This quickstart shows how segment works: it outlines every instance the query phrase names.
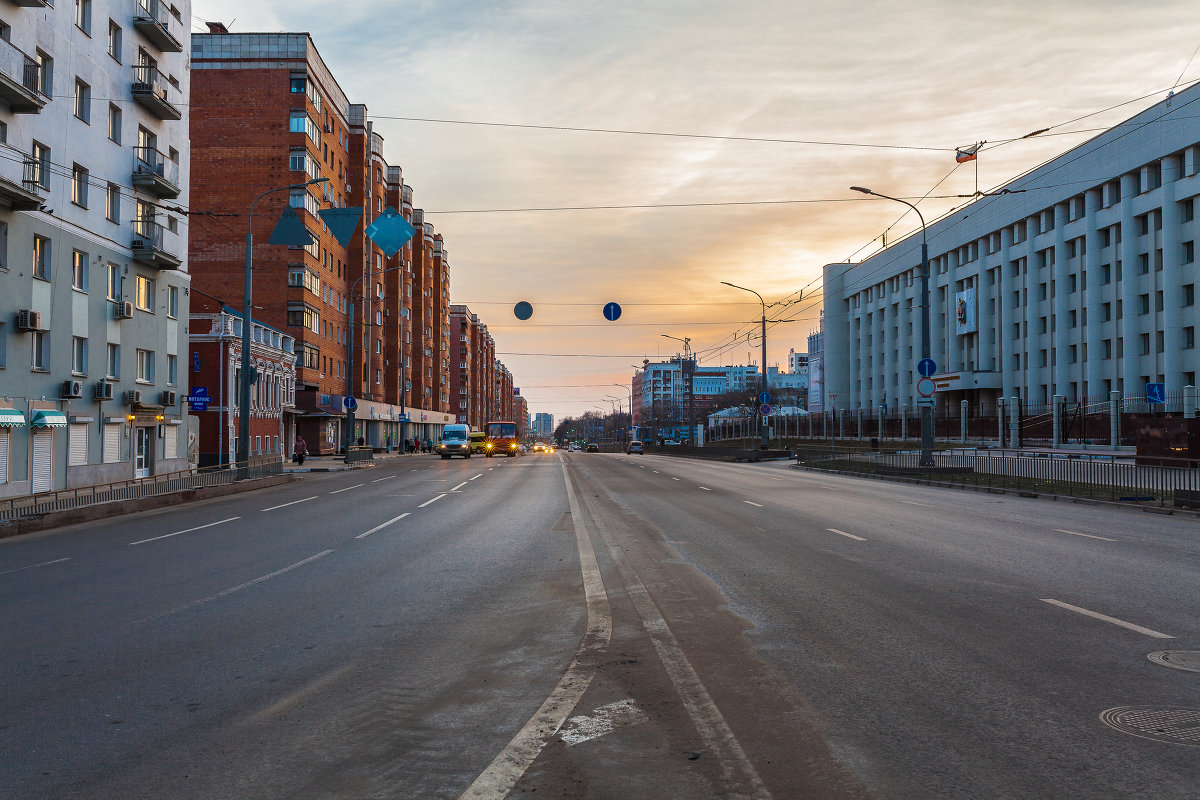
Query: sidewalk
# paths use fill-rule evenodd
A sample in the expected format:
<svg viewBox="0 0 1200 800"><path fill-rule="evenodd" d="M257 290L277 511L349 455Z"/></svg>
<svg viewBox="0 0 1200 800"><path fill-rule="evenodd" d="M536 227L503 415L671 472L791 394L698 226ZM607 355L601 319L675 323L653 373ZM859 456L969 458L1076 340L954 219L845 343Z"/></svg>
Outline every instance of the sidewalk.
<svg viewBox="0 0 1200 800"><path fill-rule="evenodd" d="M437 454L431 453L402 453L394 450L390 452L375 452L372 460L345 464L343 455L307 456L302 466L290 461L285 463L282 468L284 473L332 472L352 470L374 466L381 462L399 458L432 458Z"/></svg>

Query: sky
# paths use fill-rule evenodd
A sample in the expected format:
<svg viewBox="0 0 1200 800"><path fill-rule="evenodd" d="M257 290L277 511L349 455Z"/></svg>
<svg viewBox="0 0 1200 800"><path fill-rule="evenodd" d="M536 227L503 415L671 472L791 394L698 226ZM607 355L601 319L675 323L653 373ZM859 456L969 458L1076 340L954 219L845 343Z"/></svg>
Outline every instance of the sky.
<svg viewBox="0 0 1200 800"><path fill-rule="evenodd" d="M1162 99L1172 87L1200 79L1200 23L1189 0L1048 0L982 3L941 0L830 2L769 0L449 1L193 0L193 32L216 20L235 32L307 32L351 102L366 105L389 164L400 166L425 217L443 235L451 266L451 302L467 304L487 325L530 410L563 417L627 406L634 365L674 357L688 339L702 366L760 363L762 304L753 294L721 285L725 281L757 291L768 305L767 365L785 368L789 350L803 352L819 321L822 265L863 259L918 227L904 206L848 191L853 184L917 202L928 222L970 200L958 196L996 187ZM978 160L957 165L954 148L983 142ZM520 322L512 311L520 300L533 304L533 318ZM602 316L609 301L623 308L616 323Z"/></svg>

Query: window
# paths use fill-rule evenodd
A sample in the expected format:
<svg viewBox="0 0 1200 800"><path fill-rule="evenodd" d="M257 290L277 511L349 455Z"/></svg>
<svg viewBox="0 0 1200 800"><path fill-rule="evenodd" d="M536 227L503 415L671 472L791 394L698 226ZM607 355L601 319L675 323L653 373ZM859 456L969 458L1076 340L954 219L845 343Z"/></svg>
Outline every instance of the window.
<svg viewBox="0 0 1200 800"><path fill-rule="evenodd" d="M72 373L75 375L86 375L87 369L87 338L77 336L72 338Z"/></svg>
<svg viewBox="0 0 1200 800"><path fill-rule="evenodd" d="M107 53L115 60L119 63L121 62L122 28L110 19L109 24Z"/></svg>
<svg viewBox="0 0 1200 800"><path fill-rule="evenodd" d="M89 171L85 168L78 164L74 164L72 170L72 203L87 209L88 195L88 191Z"/></svg>
<svg viewBox="0 0 1200 800"><path fill-rule="evenodd" d="M119 380L120 376L120 344L108 343L107 346L106 371L106 378L113 380Z"/></svg>
<svg viewBox="0 0 1200 800"><path fill-rule="evenodd" d="M1195 301L1194 294L1195 296L1195 284L1187 284L1182 287L1183 293L1182 305L1186 307L1194 305Z"/></svg>
<svg viewBox="0 0 1200 800"><path fill-rule="evenodd" d="M75 23L77 27L90 36L91 30L91 0L75 0Z"/></svg>
<svg viewBox="0 0 1200 800"><path fill-rule="evenodd" d="M1183 349L1193 349L1195 346L1195 326L1188 326L1183 328Z"/></svg>
<svg viewBox="0 0 1200 800"><path fill-rule="evenodd" d="M33 249L33 276L45 280L50 280L51 274L51 239L35 234Z"/></svg>
<svg viewBox="0 0 1200 800"><path fill-rule="evenodd" d="M137 275L135 285L135 304L138 309L153 313L154 291L155 291L154 280L142 275Z"/></svg>
<svg viewBox="0 0 1200 800"><path fill-rule="evenodd" d="M149 350L137 349L137 375L136 380L140 383L153 383L154 379L154 352Z"/></svg>
<svg viewBox="0 0 1200 800"><path fill-rule="evenodd" d="M119 185L113 183L109 183L106 190L106 218L109 222L120 223L120 189Z"/></svg>
<svg viewBox="0 0 1200 800"><path fill-rule="evenodd" d="M1194 262L1194 241L1189 240L1182 243L1182 263L1189 264Z"/></svg>
<svg viewBox="0 0 1200 800"><path fill-rule="evenodd" d="M1144 355L1150 353L1150 337L1149 333L1143 333L1139 335L1140 353Z"/></svg>
<svg viewBox="0 0 1200 800"><path fill-rule="evenodd" d="M49 353L48 331L35 331L30 333L31 343L31 367L35 370L46 370L48 361Z"/></svg>
<svg viewBox="0 0 1200 800"><path fill-rule="evenodd" d="M122 112L119 106L110 103L108 114L108 138L115 143L120 144L122 140L121 130L122 122Z"/></svg>
<svg viewBox="0 0 1200 800"><path fill-rule="evenodd" d="M110 262L108 266L107 300L120 301L122 298L123 278L121 266Z"/></svg>
<svg viewBox="0 0 1200 800"><path fill-rule="evenodd" d="M37 90L46 97L53 97L53 59L48 55L42 51L38 50L35 57L35 62L38 68L38 75Z"/></svg>
<svg viewBox="0 0 1200 800"><path fill-rule="evenodd" d="M75 88L75 94L74 113L77 118L86 123L90 123L91 88L87 83L76 77Z"/></svg>
<svg viewBox="0 0 1200 800"><path fill-rule="evenodd" d="M31 153L34 164L34 169L35 173L34 178L38 184L42 189L49 190L49 172L51 164L51 152L50 148L36 141L32 143Z"/></svg>
<svg viewBox="0 0 1200 800"><path fill-rule="evenodd" d="M305 133L309 139L318 144L320 143L320 136L317 125L305 111L291 111L289 131L293 133Z"/></svg>
<svg viewBox="0 0 1200 800"><path fill-rule="evenodd" d="M88 255L78 250L73 250L72 259L72 286L76 291L86 292L88 287Z"/></svg>
<svg viewBox="0 0 1200 800"><path fill-rule="evenodd" d="M167 385L174 386L177 384L177 366L178 360L177 355L171 354L167 354Z"/></svg>
<svg viewBox="0 0 1200 800"><path fill-rule="evenodd" d="M179 306L179 288L176 286L168 286L168 309L167 313L170 318L178 318Z"/></svg>

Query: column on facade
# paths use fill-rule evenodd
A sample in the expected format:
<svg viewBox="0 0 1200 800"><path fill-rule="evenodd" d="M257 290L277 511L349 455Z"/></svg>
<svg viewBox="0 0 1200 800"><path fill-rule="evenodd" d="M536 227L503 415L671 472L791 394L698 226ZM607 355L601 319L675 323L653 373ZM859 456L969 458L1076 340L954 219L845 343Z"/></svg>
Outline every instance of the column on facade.
<svg viewBox="0 0 1200 800"><path fill-rule="evenodd" d="M946 273L945 304L941 314L941 320L944 326L942 337L946 351L946 364L944 369L949 372L959 372L965 368L960 338L956 334L956 326L954 322L955 306L954 300L957 289L958 274L961 248L954 248L947 254L948 268Z"/></svg>
<svg viewBox="0 0 1200 800"><path fill-rule="evenodd" d="M1052 338L1054 351L1053 390L1054 395L1070 396L1070 385L1072 374L1069 363L1069 337L1068 316L1069 312L1068 267L1066 253L1065 230L1067 224L1069 207L1067 203L1059 203L1054 206L1053 265L1051 271L1053 291L1052 314L1054 333Z"/></svg>
<svg viewBox="0 0 1200 800"><path fill-rule="evenodd" d="M997 364L998 357L996 348L997 336L996 327L999 323L1000 316L996 307L999 302L999 277L993 282L988 275L992 269L996 268L998 272L1003 273L1003 261L996 267L992 266L992 262L983 259L975 280L978 323L977 346L975 365L977 371L993 371L999 368Z"/></svg>
<svg viewBox="0 0 1200 800"><path fill-rule="evenodd" d="M1122 348L1121 369L1123 395L1127 398L1135 397L1140 392L1137 343L1138 333L1137 291L1138 277L1137 237L1133 209L1133 201L1137 192L1138 180L1136 173L1126 173L1120 177L1121 195L1121 267L1120 298L1122 311L1120 324Z"/></svg>
<svg viewBox="0 0 1200 800"><path fill-rule="evenodd" d="M897 390L895 402L898 408L902 405L913 405L915 401L915 388L909 378L912 374L915 361L912 349L912 326L913 320L912 297L913 290L908 278L911 273L907 273L902 287L899 306L898 365Z"/></svg>
<svg viewBox="0 0 1200 800"><path fill-rule="evenodd" d="M867 381L871 373L871 364L869 343L872 338L871 333L873 329L873 315L864 308L867 303L863 302L859 320L858 355L859 368L856 374L859 378L858 387L858 401L854 407L859 408L871 405L871 393L867 386Z"/></svg>
<svg viewBox="0 0 1200 800"><path fill-rule="evenodd" d="M1164 346L1163 375L1169 392L1178 392L1186 382L1183 375L1183 333L1180 288L1183 284L1182 265L1181 214L1176 195L1177 183L1181 176L1179 157L1169 156L1161 160L1162 240L1163 266L1160 284L1164 293L1162 319Z"/></svg>
<svg viewBox="0 0 1200 800"><path fill-rule="evenodd" d="M1001 376L1001 398L1007 398L1012 396L1017 369L1011 356L1019 350L1021 338L1019 331L1013 332L1013 323L1017 321L1016 315L1017 305L1013 300L1014 283L1013 266L1010 260L1014 225L1004 226L1000 233L1000 248L999 252L1000 266L996 287L995 318L997 368Z"/></svg>
<svg viewBox="0 0 1200 800"><path fill-rule="evenodd" d="M896 324L896 307L892 300L892 293L888 292L886 303L881 310L882 324L882 334L880 346L882 347L882 383L881 387L882 395L879 405L886 402L894 406L896 402L895 377L896 368L895 339L893 332Z"/></svg>
<svg viewBox="0 0 1200 800"><path fill-rule="evenodd" d="M930 306L928 318L930 326L931 355L937 366L939 372L951 372L945 336L946 318L946 303L938 297L944 287L932 260L930 264L929 293L928 298L921 297L920 308L927 301ZM920 297L919 280L917 293ZM917 337L922 334L918 330Z"/></svg>
<svg viewBox="0 0 1200 800"><path fill-rule="evenodd" d="M1086 392L1081 396L1085 402L1106 400L1104 385L1101 300L1102 277L1100 268L1101 252L1098 218L1102 202L1102 189L1094 188L1085 192L1085 223L1086 229L1084 246L1085 252L1081 260L1081 280L1086 282L1084 312L1087 316L1083 346L1087 354L1085 365ZM1116 375L1110 375L1114 382Z"/></svg>
<svg viewBox="0 0 1200 800"><path fill-rule="evenodd" d="M877 306L872 316L872 324L871 373L873 377L870 408L878 409L882 402L887 384L886 359L886 311L887 305L881 290L879 297L876 298Z"/></svg>

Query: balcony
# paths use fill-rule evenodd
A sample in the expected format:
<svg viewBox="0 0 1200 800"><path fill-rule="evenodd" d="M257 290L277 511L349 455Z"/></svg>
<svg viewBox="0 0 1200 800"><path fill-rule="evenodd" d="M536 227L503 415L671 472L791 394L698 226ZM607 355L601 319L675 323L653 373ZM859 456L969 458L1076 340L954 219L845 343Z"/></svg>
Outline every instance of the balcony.
<svg viewBox="0 0 1200 800"><path fill-rule="evenodd" d="M36 61L7 41L0 38L0 101L5 102L13 113L39 113L49 100L40 90L41 81L40 66Z"/></svg>
<svg viewBox="0 0 1200 800"><path fill-rule="evenodd" d="M180 195L179 177L179 165L171 161L161 152L154 148L146 147L134 147L135 158L132 176L132 184L153 194L160 198L173 199Z"/></svg>
<svg viewBox="0 0 1200 800"><path fill-rule="evenodd" d="M183 46L178 38L171 31L173 19L168 9L158 0L139 0L134 14L133 27L162 52L182 52Z"/></svg>
<svg viewBox="0 0 1200 800"><path fill-rule="evenodd" d="M166 231L162 225L150 219L139 219L134 221L134 233L131 245L134 260L161 269L178 269L182 264L182 260L171 251L166 242Z"/></svg>
<svg viewBox="0 0 1200 800"><path fill-rule="evenodd" d="M149 65L134 65L134 80L132 86L132 94L135 101L158 119L178 121L183 117L180 111L169 99L179 92L166 82L157 68Z"/></svg>
<svg viewBox="0 0 1200 800"><path fill-rule="evenodd" d="M14 5L22 7L38 7L45 8L51 6L50 0L9 0Z"/></svg>
<svg viewBox="0 0 1200 800"><path fill-rule="evenodd" d="M46 165L41 164L30 156L25 156L22 163L11 159L0 159L0 206L15 211L28 211L37 210L43 203L47 190L41 186L41 179L45 174Z"/></svg>

